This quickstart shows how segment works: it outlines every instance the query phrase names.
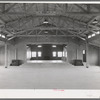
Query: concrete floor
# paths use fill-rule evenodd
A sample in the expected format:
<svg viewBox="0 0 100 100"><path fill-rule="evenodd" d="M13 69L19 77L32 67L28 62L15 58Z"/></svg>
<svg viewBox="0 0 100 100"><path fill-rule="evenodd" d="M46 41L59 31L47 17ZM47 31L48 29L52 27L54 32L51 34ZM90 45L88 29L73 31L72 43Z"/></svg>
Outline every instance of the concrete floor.
<svg viewBox="0 0 100 100"><path fill-rule="evenodd" d="M85 68L85 66L73 66L69 64L65 63L32 63L28 63L20 66L10 66L7 69L2 66L0 68L0 89L100 89L100 67L98 66L90 66L90 68Z"/></svg>

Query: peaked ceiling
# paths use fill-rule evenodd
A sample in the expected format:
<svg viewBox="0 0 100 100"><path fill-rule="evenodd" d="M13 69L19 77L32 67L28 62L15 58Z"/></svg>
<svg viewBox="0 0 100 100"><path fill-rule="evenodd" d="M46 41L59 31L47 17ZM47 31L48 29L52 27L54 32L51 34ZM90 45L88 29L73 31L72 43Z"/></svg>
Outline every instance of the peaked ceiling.
<svg viewBox="0 0 100 100"><path fill-rule="evenodd" d="M54 36L75 36L83 39L86 38L87 35L90 35L100 30L100 4L71 4L63 3L65 4L57 3L0 3L0 33L4 35L5 35L8 40L12 39L16 37L20 37L37 36L41 36L45 35ZM90 39L89 39L90 41L99 40L100 36L99 34L99 36L93 37ZM45 22L46 20L46 24Z"/></svg>

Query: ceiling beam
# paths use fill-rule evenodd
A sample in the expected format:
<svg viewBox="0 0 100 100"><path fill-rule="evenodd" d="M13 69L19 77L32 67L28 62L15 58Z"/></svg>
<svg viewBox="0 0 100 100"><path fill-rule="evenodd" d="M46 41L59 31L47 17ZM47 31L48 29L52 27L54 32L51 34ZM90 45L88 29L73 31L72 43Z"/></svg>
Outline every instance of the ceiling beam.
<svg viewBox="0 0 100 100"><path fill-rule="evenodd" d="M31 4L30 4L29 8L26 9L27 12L32 9L33 6L38 4L33 3Z"/></svg>
<svg viewBox="0 0 100 100"><path fill-rule="evenodd" d="M90 42L94 40L98 40L96 39L100 38L100 34L98 35L97 35L93 37L88 39L89 43Z"/></svg>
<svg viewBox="0 0 100 100"><path fill-rule="evenodd" d="M32 18L43 17L49 17L60 18L64 18L68 20L72 20L73 21L74 19L74 22L77 22L84 25L86 25L88 24L77 19L71 18L67 16L63 15L53 15L49 14L47 15L45 14L41 15L43 14L39 15L33 14L34 15L30 15L25 17L26 16L19 18L17 18L13 20L7 21L6 24L9 23L11 23L15 21L22 20L27 18L32 19L30 18L34 19Z"/></svg>
<svg viewBox="0 0 100 100"><path fill-rule="evenodd" d="M79 4L73 4L75 5L79 8L84 12L87 12L87 10L86 10Z"/></svg>
<svg viewBox="0 0 100 100"><path fill-rule="evenodd" d="M91 12L91 5L89 4L87 4L87 12Z"/></svg>
<svg viewBox="0 0 100 100"><path fill-rule="evenodd" d="M25 13L26 16L26 3L23 3L23 10Z"/></svg>
<svg viewBox="0 0 100 100"><path fill-rule="evenodd" d="M90 4L91 6L95 8L99 11L100 11L100 5L98 4Z"/></svg>
<svg viewBox="0 0 100 100"><path fill-rule="evenodd" d="M6 13L10 11L17 3L15 3L13 4L4 11L4 13Z"/></svg>
<svg viewBox="0 0 100 100"><path fill-rule="evenodd" d="M42 37L52 37L50 36L55 37L75 37L77 35L16 35L16 37L37 37L35 36Z"/></svg>
<svg viewBox="0 0 100 100"><path fill-rule="evenodd" d="M83 28L80 28L78 27L74 29L70 27L61 28L59 27L34 27L26 29L29 30L80 30L78 29L83 30ZM24 29L23 28L23 30L24 30ZM20 32L20 31L19 30L19 32Z"/></svg>
<svg viewBox="0 0 100 100"><path fill-rule="evenodd" d="M4 38L0 37L0 41L6 42L5 41L7 40Z"/></svg>
<svg viewBox="0 0 100 100"><path fill-rule="evenodd" d="M88 22L87 24L90 25L96 18L98 20L100 17L100 16L93 16Z"/></svg>
<svg viewBox="0 0 100 100"><path fill-rule="evenodd" d="M60 13L58 14L60 15L61 15L65 16L69 14L71 15L84 16L82 15L86 16L90 16L88 15L93 16L99 16L100 14L100 12L66 12L66 14L62 12ZM10 12L4 13L0 12L0 16L4 15L2 16L7 15L24 15L26 13L24 12ZM50 14L52 13L48 14L42 14L41 12L40 16L47 16L51 14L52 15L56 15L59 13L54 13ZM38 12L34 13L26 12L27 15L31 15L32 14L37 15L35 14L39 15L39 13Z"/></svg>
<svg viewBox="0 0 100 100"><path fill-rule="evenodd" d="M95 46L100 47L100 44L95 43L93 42L89 42L90 45L94 45Z"/></svg>
<svg viewBox="0 0 100 100"><path fill-rule="evenodd" d="M5 3L4 3L0 6L2 6L1 11L2 9L1 13L5 12Z"/></svg>

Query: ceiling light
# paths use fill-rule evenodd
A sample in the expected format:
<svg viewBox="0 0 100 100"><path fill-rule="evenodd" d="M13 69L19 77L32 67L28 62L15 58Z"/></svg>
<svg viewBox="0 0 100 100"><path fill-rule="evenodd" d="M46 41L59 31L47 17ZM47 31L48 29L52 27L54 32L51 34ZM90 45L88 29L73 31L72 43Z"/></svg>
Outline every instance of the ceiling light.
<svg viewBox="0 0 100 100"><path fill-rule="evenodd" d="M43 23L48 23L48 20L46 18Z"/></svg>
<svg viewBox="0 0 100 100"><path fill-rule="evenodd" d="M89 35L88 38L91 38L93 36Z"/></svg>
<svg viewBox="0 0 100 100"><path fill-rule="evenodd" d="M42 22L45 23L45 24L49 22L47 21Z"/></svg>
<svg viewBox="0 0 100 100"><path fill-rule="evenodd" d="M96 24L98 23L98 20L96 19L91 23Z"/></svg>
<svg viewBox="0 0 100 100"><path fill-rule="evenodd" d="M48 31L45 31L45 33L48 33Z"/></svg>
<svg viewBox="0 0 100 100"><path fill-rule="evenodd" d="M43 46L39 45L37 46L40 48Z"/></svg>
<svg viewBox="0 0 100 100"><path fill-rule="evenodd" d="M94 34L93 32L92 37L95 36L95 32Z"/></svg>
<svg viewBox="0 0 100 100"><path fill-rule="evenodd" d="M2 38L5 38L5 35L2 35Z"/></svg>
<svg viewBox="0 0 100 100"><path fill-rule="evenodd" d="M97 30L96 34L100 34L99 30L98 32Z"/></svg>
<svg viewBox="0 0 100 100"><path fill-rule="evenodd" d="M57 45L53 45L51 46L55 48L56 46Z"/></svg>

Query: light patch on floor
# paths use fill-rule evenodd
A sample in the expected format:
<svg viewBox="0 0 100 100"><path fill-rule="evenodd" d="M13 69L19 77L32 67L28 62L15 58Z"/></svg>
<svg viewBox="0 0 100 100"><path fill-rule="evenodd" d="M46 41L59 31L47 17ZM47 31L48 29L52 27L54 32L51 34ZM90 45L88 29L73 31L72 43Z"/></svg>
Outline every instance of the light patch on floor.
<svg viewBox="0 0 100 100"><path fill-rule="evenodd" d="M27 63L65 63L61 60L28 60Z"/></svg>
<svg viewBox="0 0 100 100"><path fill-rule="evenodd" d="M0 89L100 89L100 67L98 66L91 66L88 68L87 68L84 66L73 66L69 64L65 63L32 63L28 63L20 66L9 66L7 69L2 66L0 68Z"/></svg>

